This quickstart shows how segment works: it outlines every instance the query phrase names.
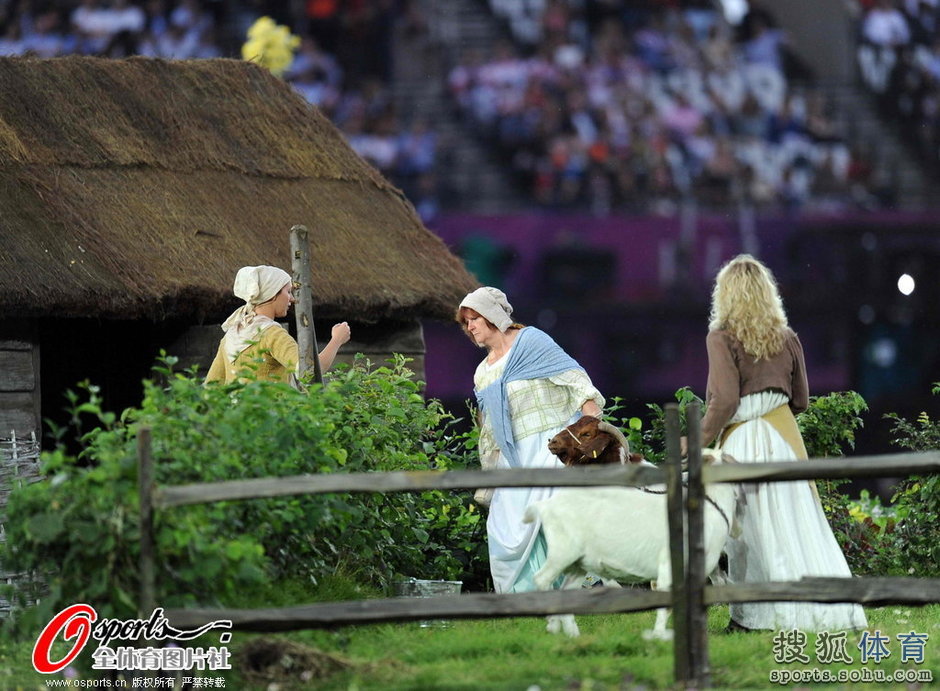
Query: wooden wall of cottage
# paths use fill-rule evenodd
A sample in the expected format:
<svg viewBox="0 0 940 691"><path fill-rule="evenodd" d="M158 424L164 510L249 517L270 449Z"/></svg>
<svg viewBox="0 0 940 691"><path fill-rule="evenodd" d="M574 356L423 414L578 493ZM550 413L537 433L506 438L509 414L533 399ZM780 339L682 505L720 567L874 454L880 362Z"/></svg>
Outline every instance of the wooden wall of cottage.
<svg viewBox="0 0 940 691"><path fill-rule="evenodd" d="M9 439L15 436L23 438L40 429L40 348L36 323L32 321L2 320L0 324L0 439Z"/></svg>
<svg viewBox="0 0 940 691"><path fill-rule="evenodd" d="M39 478L40 379L40 350L37 324L32 321L0 320L0 542L5 541L4 516L8 495L19 481L32 482ZM0 584L10 585L20 576L5 569L0 562ZM0 592L0 621L9 615L13 603Z"/></svg>

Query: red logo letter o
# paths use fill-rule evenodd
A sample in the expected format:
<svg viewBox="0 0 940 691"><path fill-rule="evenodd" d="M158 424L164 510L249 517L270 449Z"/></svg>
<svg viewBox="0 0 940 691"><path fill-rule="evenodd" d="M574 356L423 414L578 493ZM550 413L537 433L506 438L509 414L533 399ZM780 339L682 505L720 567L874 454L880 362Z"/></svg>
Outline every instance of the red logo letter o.
<svg viewBox="0 0 940 691"><path fill-rule="evenodd" d="M84 604L74 604L64 609L51 620L42 631L34 647L32 657L33 665L37 672L48 674L54 673L64 668L74 660L84 647L91 633L93 623L97 618L97 613L91 606ZM78 637L70 652L58 662L51 661L49 657L53 643L60 632L62 632L64 641Z"/></svg>

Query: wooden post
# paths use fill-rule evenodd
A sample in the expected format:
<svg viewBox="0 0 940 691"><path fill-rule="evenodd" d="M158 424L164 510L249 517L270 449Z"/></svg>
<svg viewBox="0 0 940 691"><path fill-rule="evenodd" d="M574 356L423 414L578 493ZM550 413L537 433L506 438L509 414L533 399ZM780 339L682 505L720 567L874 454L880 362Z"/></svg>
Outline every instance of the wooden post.
<svg viewBox="0 0 940 691"><path fill-rule="evenodd" d="M699 688L710 686L710 674L708 660L707 627L707 610L704 604L705 569L704 518L705 491L702 479L701 428L701 412L699 403L692 403L687 407L688 451L687 529L687 544L686 615L688 619L687 634L689 638L690 680Z"/></svg>
<svg viewBox="0 0 940 691"><path fill-rule="evenodd" d="M139 523L140 527L140 556L139 560L140 580L140 602L138 616L143 619L149 618L155 607L155 583L152 494L154 483L153 463L151 441L151 430L146 427L139 429L137 443L138 467L138 480L140 507Z"/></svg>
<svg viewBox="0 0 940 691"><path fill-rule="evenodd" d="M676 682L684 682L690 679L690 666L687 627L687 604L684 584L686 576L685 569L684 511L685 507L682 490L681 473L679 409L677 403L667 404L665 411L666 447L667 505L669 529L672 583L672 613L674 636L674 677Z"/></svg>
<svg viewBox="0 0 940 691"><path fill-rule="evenodd" d="M292 277L295 287L295 314L300 360L298 374L302 377L313 368L316 383L322 383L323 379L313 319L312 281L312 266L310 257L308 231L304 225L296 225L291 228L290 239L292 262Z"/></svg>

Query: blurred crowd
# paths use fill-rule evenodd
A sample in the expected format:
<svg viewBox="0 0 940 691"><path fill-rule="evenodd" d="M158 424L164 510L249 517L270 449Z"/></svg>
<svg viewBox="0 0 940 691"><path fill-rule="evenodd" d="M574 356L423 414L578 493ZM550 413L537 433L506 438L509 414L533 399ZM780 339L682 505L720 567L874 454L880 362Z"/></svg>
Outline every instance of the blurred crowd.
<svg viewBox="0 0 940 691"><path fill-rule="evenodd" d="M899 123L900 131L932 165L940 167L940 0L867 0L853 5L859 15L858 62L863 81L878 98L885 115Z"/></svg>
<svg viewBox="0 0 940 691"><path fill-rule="evenodd" d="M119 57L135 55L170 58L205 58L222 56L223 50L217 30L226 18L226 5L220 2L201 2L197 0L148 0L144 3L127 0L83 0L70 2L36 1L25 0L20 2L4 2L0 8L0 55L31 55L45 58L73 54Z"/></svg>
<svg viewBox="0 0 940 691"><path fill-rule="evenodd" d="M831 105L788 50L786 37L769 13L754 5L733 27L710 0L478 0L506 26L506 39L486 54L466 53L448 74L449 92L470 129L498 148L532 200L547 207L589 209L600 215L615 209L670 212L684 199L715 207L743 203L792 209L891 205L891 188L877 179L872 161L849 145L830 113ZM338 126L354 149L402 189L427 221L439 211L438 172L441 145L434 124L418 113L401 116L393 98L394 41L428 33L419 0L307 0L301 4L267 0L0 0L0 55L139 55L172 59L238 57L249 25L267 14L303 38L285 79ZM936 158L940 127L940 41L936 40L937 0L860 0L861 73L890 109L897 111Z"/></svg>
<svg viewBox="0 0 940 691"><path fill-rule="evenodd" d="M742 202L793 209L811 206L880 205L871 188L871 164L849 146L829 114L830 103L804 80L806 75L786 49L786 37L766 11L753 6L737 27L731 27L711 2L615 2L611 0L489 0L494 13L504 18L513 37L488 55L465 54L449 75L449 87L461 113L499 147L540 204L553 207L588 206L601 215L613 208L667 210L684 198L716 206Z"/></svg>
<svg viewBox="0 0 940 691"><path fill-rule="evenodd" d="M241 57L240 48L253 21L267 15L302 36L302 43L285 77L304 98L318 107L340 127L355 150L401 187L428 219L437 211L434 173L437 139L423 119L400 125L391 94L392 44L394 27L403 26L406 33L427 30L415 3L408 0L307 0L302 17L290 14L291 3L259 0L0 0L0 56L28 55L46 58L73 54L111 57L144 56L169 59Z"/></svg>

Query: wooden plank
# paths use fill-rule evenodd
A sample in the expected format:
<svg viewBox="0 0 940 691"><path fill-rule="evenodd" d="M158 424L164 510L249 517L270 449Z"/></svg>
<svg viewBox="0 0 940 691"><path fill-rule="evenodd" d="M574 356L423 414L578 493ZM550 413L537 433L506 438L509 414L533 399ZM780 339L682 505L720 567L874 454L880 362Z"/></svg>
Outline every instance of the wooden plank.
<svg viewBox="0 0 940 691"><path fill-rule="evenodd" d="M140 571L140 599L138 616L143 619L148 619L155 607L155 548L153 540L153 528L152 495L154 482L151 440L151 429L144 427L139 430L137 443L138 469L138 486L140 505L139 517L140 545L139 565Z"/></svg>
<svg viewBox="0 0 940 691"><path fill-rule="evenodd" d="M644 590L596 588L577 591L560 591L503 595L479 594L431 598L402 598L308 605L286 608L249 610L192 609L166 611L172 625L187 628L211 621L230 619L234 628L245 630L276 631L389 621L405 621L432 618L487 618L542 615L570 612L581 614L613 613L648 610L668 604L669 594ZM764 601L782 598L799 601L834 602L857 601L874 606L893 603L922 604L940 600L940 579L917 580L901 578L841 579L812 578L792 583L771 583L758 585L706 587L706 603Z"/></svg>
<svg viewBox="0 0 940 691"><path fill-rule="evenodd" d="M414 491L429 489L469 489L492 487L570 486L575 487L609 485L643 485L664 483L664 474L661 469L648 466L596 466L580 468L546 469L523 469L479 471L403 471L376 473L306 475L162 487L155 489L155 506L162 508L227 500L339 492L369 492Z"/></svg>
<svg viewBox="0 0 940 691"><path fill-rule="evenodd" d="M930 474L940 472L940 451L877 455L860 457L811 459L807 462L790 462L725 464L715 467L706 467L703 471L704 483L721 482L786 481L790 480L870 477L901 477L912 474Z"/></svg>
<svg viewBox="0 0 940 691"><path fill-rule="evenodd" d="M42 417L42 398L41 375L42 370L41 365L41 347L37 339L36 345L31 349L32 359L32 365L34 374L33 381L33 389L32 394L33 410L36 422L36 428L37 434L40 430Z"/></svg>
<svg viewBox="0 0 940 691"><path fill-rule="evenodd" d="M293 607L250 610L246 609L175 609L164 612L171 624L179 628L189 628L213 621L230 620L235 629L258 631L281 631L394 621L409 621L438 618L459 619L520 617L577 612L581 614L604 614L647 610L669 605L669 593L643 589L599 588L504 594L475 593L427 598L398 598L304 605Z"/></svg>
<svg viewBox="0 0 940 691"><path fill-rule="evenodd" d="M382 473L307 475L164 487L157 489L155 505L161 508L225 500L338 492L411 491L430 489L470 489L480 487L582 486L617 485L646 485L664 482L664 472L657 468L631 466L553 469L522 469L487 471L418 471ZM820 459L805 463L737 464L703 468L703 482L774 481L836 477L887 477L940 472L940 452L917 453L837 459Z"/></svg>
<svg viewBox="0 0 940 691"><path fill-rule="evenodd" d="M30 350L38 344L35 320L13 319L3 319L0 323L0 350Z"/></svg>
<svg viewBox="0 0 940 691"><path fill-rule="evenodd" d="M686 588L685 541L684 519L685 511L681 473L680 430L680 418L677 404L671 403L665 407L667 508L671 565L671 601L673 609L673 620L674 632L673 645L674 679L678 682L684 682L690 679L691 664L689 647Z"/></svg>
<svg viewBox="0 0 940 691"><path fill-rule="evenodd" d="M156 490L155 506L161 508L226 500L338 492L414 491L428 489L471 489L481 487L516 487L628 485L644 485L664 483L666 474L659 468L630 466L554 469L525 469L482 471L417 471L381 473L306 475L165 487ZM940 452L917 453L836 459L821 459L803 463L737 464L703 468L703 482L770 481L839 477L892 477L940 472Z"/></svg>
<svg viewBox="0 0 940 691"><path fill-rule="evenodd" d="M0 394L0 437L8 437L11 431L15 431L18 436L28 436L30 432L39 430L39 422L35 407L35 399L34 392L5 392Z"/></svg>
<svg viewBox="0 0 940 691"><path fill-rule="evenodd" d="M313 318L312 277L312 268L307 227L295 224L290 231L290 242L292 261L292 271L296 292L295 317L300 357L299 371L301 376L313 370L315 382L322 383L323 379Z"/></svg>
<svg viewBox="0 0 940 691"><path fill-rule="evenodd" d="M172 609L165 612L171 624L179 628L192 628L212 621L231 620L234 629L256 631L284 631L392 621L410 621L435 618L465 619L498 618L566 613L585 614L605 614L643 611L670 605L670 593L640 589L592 588L588 589L506 594L477 593L429 598L399 598L313 604L286 608L248 609ZM810 602L857 602L872 606L895 604L919 605L940 602L940 579L882 578L805 578L797 582L717 586L705 586L704 600L707 605L731 602L754 602L784 600Z"/></svg>
<svg viewBox="0 0 940 691"><path fill-rule="evenodd" d="M0 337L0 350L27 351L32 349L34 345L33 341L22 338L6 338Z"/></svg>
<svg viewBox="0 0 940 691"><path fill-rule="evenodd" d="M687 631L689 655L689 678L698 688L710 687L707 632L707 611L704 604L703 592L707 575L705 571L704 518L705 490L702 480L701 427L701 412L699 403L691 403L687 409L688 445L687 536L686 598Z"/></svg>
<svg viewBox="0 0 940 691"><path fill-rule="evenodd" d="M0 391L7 392L27 391L31 392L35 390L37 384L34 366L34 357L32 349L27 350L0 350Z"/></svg>
<svg viewBox="0 0 940 691"><path fill-rule="evenodd" d="M704 599L707 605L722 603L786 601L834 603L853 602L871 606L882 606L892 604L903 604L920 605L940 602L940 578L922 579L898 577L832 578L807 577L795 582L777 582L757 584L740 584L720 586L706 586Z"/></svg>

